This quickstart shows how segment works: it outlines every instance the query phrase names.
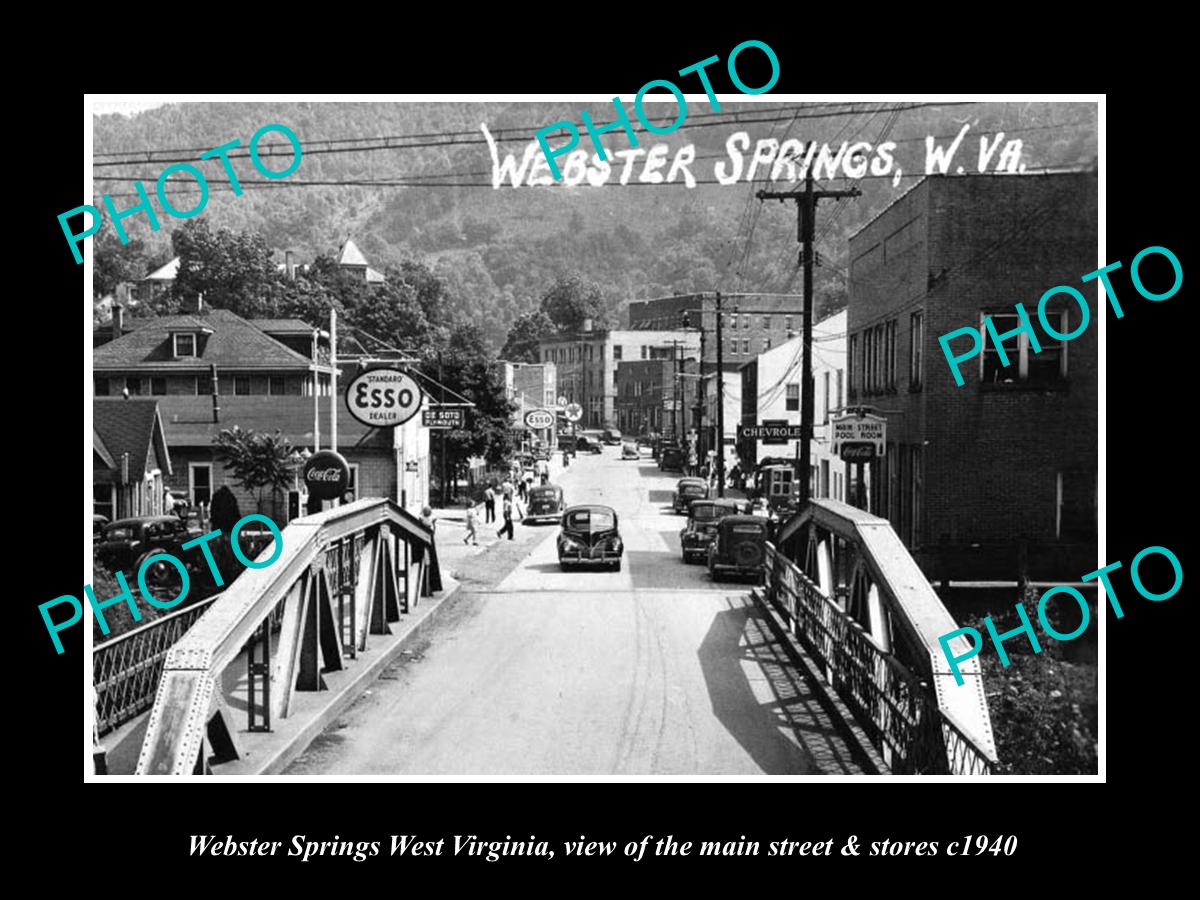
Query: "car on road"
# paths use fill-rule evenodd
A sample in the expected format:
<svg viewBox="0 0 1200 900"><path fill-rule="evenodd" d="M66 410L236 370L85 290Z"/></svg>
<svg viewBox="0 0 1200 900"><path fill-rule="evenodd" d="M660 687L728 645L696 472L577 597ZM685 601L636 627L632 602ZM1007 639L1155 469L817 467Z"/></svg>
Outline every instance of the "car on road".
<svg viewBox="0 0 1200 900"><path fill-rule="evenodd" d="M622 444L621 460L635 459L633 460L639 459L641 455L638 448L634 443L626 441Z"/></svg>
<svg viewBox="0 0 1200 900"><path fill-rule="evenodd" d="M672 443L664 443L659 446L658 464L661 471L682 471L686 457L684 451L679 445Z"/></svg>
<svg viewBox="0 0 1200 900"><path fill-rule="evenodd" d="M704 499L691 501L688 510L688 522L680 533L680 538L683 562L688 563L694 558L703 558L707 555L708 547L716 535L718 522L726 516L740 514L744 505L733 499Z"/></svg>
<svg viewBox="0 0 1200 900"><path fill-rule="evenodd" d="M549 461L551 457L551 449L548 443L540 442L534 446L532 453L535 460L542 460Z"/></svg>
<svg viewBox="0 0 1200 900"><path fill-rule="evenodd" d="M622 442L622 437L619 431L615 429L605 429L602 433L600 440L603 444L611 446L619 446Z"/></svg>
<svg viewBox="0 0 1200 900"><path fill-rule="evenodd" d="M708 569L714 581L719 580L727 574L742 575L752 575L761 580L765 577L766 561L766 543L770 524L758 516L730 515L720 519L717 525L717 532L708 549Z"/></svg>
<svg viewBox="0 0 1200 900"><path fill-rule="evenodd" d="M603 453L601 444L593 438L590 438L584 435L579 435L576 440L576 445L575 449L576 453L584 453L599 454Z"/></svg>
<svg viewBox="0 0 1200 900"><path fill-rule="evenodd" d="M562 489L559 485L551 484L532 486L528 492L528 501L526 514L524 519L525 523L550 520L554 521L559 519L565 509Z"/></svg>
<svg viewBox="0 0 1200 900"><path fill-rule="evenodd" d="M620 571L623 552L623 543L619 533L617 513L610 507L599 505L581 505L568 508L562 515L560 534L557 539L557 551L560 568L565 571L572 565L608 565L615 571Z"/></svg>
<svg viewBox="0 0 1200 900"><path fill-rule="evenodd" d="M188 531L186 522L175 516L158 515L137 517L116 520L105 527L102 539L96 545L97 555L102 565L112 572L123 571L132 577L136 575L147 558L159 553L166 553L183 560L191 568L186 556L181 550L181 545L196 536ZM159 561L147 567L145 581L153 594L169 598L181 591L181 576L174 565L165 561Z"/></svg>
<svg viewBox="0 0 1200 900"><path fill-rule="evenodd" d="M678 481L673 495L672 502L673 511L677 514L687 514L690 503L695 500L708 498L708 486L705 480L697 477L684 477Z"/></svg>

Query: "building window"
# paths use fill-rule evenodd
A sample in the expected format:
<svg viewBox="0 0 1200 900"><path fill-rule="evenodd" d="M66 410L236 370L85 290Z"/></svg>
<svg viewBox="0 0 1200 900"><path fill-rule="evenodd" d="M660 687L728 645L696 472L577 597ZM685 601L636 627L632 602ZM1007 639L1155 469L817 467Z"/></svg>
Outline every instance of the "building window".
<svg viewBox="0 0 1200 900"><path fill-rule="evenodd" d="M284 395L286 392L286 379L282 376L270 376L268 380L268 393L271 395Z"/></svg>
<svg viewBox="0 0 1200 900"><path fill-rule="evenodd" d="M649 349L647 345L642 345L640 349L641 349L641 359L645 360L649 358Z"/></svg>
<svg viewBox="0 0 1200 900"><path fill-rule="evenodd" d="M840 409L845 405L843 370L839 368L836 373L836 385L835 406Z"/></svg>
<svg viewBox="0 0 1200 900"><path fill-rule="evenodd" d="M233 394L236 396L249 395L251 392L251 378L248 376L234 376L234 389Z"/></svg>
<svg viewBox="0 0 1200 900"><path fill-rule="evenodd" d="M352 500L359 499L359 463L348 464L350 474L347 487L347 491L352 495Z"/></svg>
<svg viewBox="0 0 1200 900"><path fill-rule="evenodd" d="M831 373L827 370L824 374L823 384L824 386L824 414L823 423L828 424L830 416L830 400L831 378Z"/></svg>
<svg viewBox="0 0 1200 900"><path fill-rule="evenodd" d="M114 502L113 498L114 492L114 486L109 483L93 483L93 514L103 515L111 522L115 517Z"/></svg>
<svg viewBox="0 0 1200 900"><path fill-rule="evenodd" d="M132 396L137 396L141 395L142 389L142 380L139 378L127 378L125 380L125 390Z"/></svg>
<svg viewBox="0 0 1200 900"><path fill-rule="evenodd" d="M786 392L785 407L786 411L799 411L800 407L800 383L790 383L786 385Z"/></svg>
<svg viewBox="0 0 1200 900"><path fill-rule="evenodd" d="M1044 335L1039 335L1040 353L1032 352L1028 333L1024 331L1009 336L1002 341L1009 365L1003 367L1000 355L984 323L989 317L998 335L1019 328L1021 321L1016 313L999 313L991 314L984 312L981 316L980 330L984 348L980 356L981 379L984 384L1013 384L1048 385L1058 383L1065 379L1067 370L1066 341L1054 340ZM1066 310L1047 310L1048 321L1057 314L1058 320L1056 330L1060 333L1069 333L1068 315Z"/></svg>
<svg viewBox="0 0 1200 900"><path fill-rule="evenodd" d="M105 378L97 377L94 380L94 396L109 396L109 379Z"/></svg>
<svg viewBox="0 0 1200 900"><path fill-rule="evenodd" d="M785 317L785 330L789 331L793 330L793 317L789 315Z"/></svg>
<svg viewBox="0 0 1200 900"><path fill-rule="evenodd" d="M763 351L765 352L771 349L771 337L768 336L763 338Z"/></svg>
<svg viewBox="0 0 1200 900"><path fill-rule="evenodd" d="M886 359L886 382L883 388L890 392L896 391L897 373L897 330L898 321L894 319L886 323L885 329Z"/></svg>
<svg viewBox="0 0 1200 900"><path fill-rule="evenodd" d="M920 391L922 384L922 377L923 319L923 313L919 311L913 313L910 318L910 378L909 391Z"/></svg>
<svg viewBox="0 0 1200 900"><path fill-rule="evenodd" d="M859 362L860 358L858 350L858 335L854 334L849 336L848 357L848 366L850 374L849 392L851 396L856 398L861 384L861 375Z"/></svg>
<svg viewBox="0 0 1200 900"><path fill-rule="evenodd" d="M769 330L771 326L771 321L769 316L764 315L762 319L762 329Z"/></svg>
<svg viewBox="0 0 1200 900"><path fill-rule="evenodd" d="M733 330L737 330L738 320L738 313L734 313L730 314L729 321L729 327Z"/></svg>
<svg viewBox="0 0 1200 900"><path fill-rule="evenodd" d="M173 335L174 341L174 357L194 357L197 355L196 350L196 335L192 333L177 333Z"/></svg>
<svg viewBox="0 0 1200 900"><path fill-rule="evenodd" d="M749 314L745 314L742 318L742 326L744 330L748 330L751 325L751 320L752 316Z"/></svg>
<svg viewBox="0 0 1200 900"><path fill-rule="evenodd" d="M212 490L212 465L208 463L189 463L189 498L192 506L211 502Z"/></svg>
<svg viewBox="0 0 1200 900"><path fill-rule="evenodd" d="M1095 482L1088 473L1080 470L1068 470L1056 472L1056 539L1068 542L1088 543L1096 541L1097 526Z"/></svg>
<svg viewBox="0 0 1200 900"><path fill-rule="evenodd" d="M201 396L211 394L213 386L211 376L209 375L196 375L196 387L195 392L197 396Z"/></svg>
<svg viewBox="0 0 1200 900"><path fill-rule="evenodd" d="M613 357L614 361L620 361L622 358L622 345L613 345Z"/></svg>
<svg viewBox="0 0 1200 900"><path fill-rule="evenodd" d="M743 353L748 356L750 352L750 341L747 339L743 341Z"/></svg>
<svg viewBox="0 0 1200 900"><path fill-rule="evenodd" d="M150 377L150 391L152 395L161 396L167 394L166 385L166 381L165 377Z"/></svg>

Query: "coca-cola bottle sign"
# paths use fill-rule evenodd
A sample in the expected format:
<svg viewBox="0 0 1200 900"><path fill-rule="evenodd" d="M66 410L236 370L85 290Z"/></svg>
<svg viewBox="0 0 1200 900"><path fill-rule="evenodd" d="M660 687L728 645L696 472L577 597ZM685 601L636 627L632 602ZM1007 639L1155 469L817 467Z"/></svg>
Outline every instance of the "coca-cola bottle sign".
<svg viewBox="0 0 1200 900"><path fill-rule="evenodd" d="M348 463L341 454L330 450L322 450L312 455L305 464L303 471L303 479L310 495L323 500L332 499L342 496L348 487L350 472Z"/></svg>

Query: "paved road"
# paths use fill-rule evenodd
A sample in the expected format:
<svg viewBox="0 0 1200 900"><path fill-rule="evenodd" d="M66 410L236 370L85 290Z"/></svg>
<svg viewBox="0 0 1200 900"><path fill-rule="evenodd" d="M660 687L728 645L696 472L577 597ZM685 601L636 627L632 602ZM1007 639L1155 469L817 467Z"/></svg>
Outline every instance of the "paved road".
<svg viewBox="0 0 1200 900"><path fill-rule="evenodd" d="M288 769L288 774L452 774L456 775L651 774L790 774L858 772L841 737L777 645L748 596L749 585L710 582L705 566L681 563L678 532L684 522L668 509L675 476L661 474L652 460L624 461L609 447L602 457L579 458L560 478L568 503L601 502L616 508L627 551L622 571L559 571L555 554L556 526L517 526L528 552L507 543L477 552L510 554L509 573L485 586L468 581L421 645L396 664ZM443 541L462 540L452 531L438 530Z"/></svg>

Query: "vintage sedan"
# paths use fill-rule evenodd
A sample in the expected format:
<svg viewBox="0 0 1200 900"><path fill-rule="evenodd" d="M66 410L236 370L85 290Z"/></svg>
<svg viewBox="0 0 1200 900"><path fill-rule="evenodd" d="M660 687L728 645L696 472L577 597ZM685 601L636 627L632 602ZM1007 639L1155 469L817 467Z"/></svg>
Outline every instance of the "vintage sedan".
<svg viewBox="0 0 1200 900"><path fill-rule="evenodd" d="M531 486L528 492L528 499L527 508L524 520L527 523L541 521L557 521L566 509L561 486L553 484Z"/></svg>
<svg viewBox="0 0 1200 900"><path fill-rule="evenodd" d="M617 515L612 508L600 505L585 505L568 508L562 516L561 530L557 540L557 550L560 567L565 571L572 565L608 565L615 571L620 571L623 545L619 532Z"/></svg>
<svg viewBox="0 0 1200 900"><path fill-rule="evenodd" d="M765 576L766 564L766 544L770 524L758 516L731 515L723 518L718 522L716 535L708 549L708 566L710 574L714 581L720 580L725 574L752 575L761 580Z"/></svg>
<svg viewBox="0 0 1200 900"><path fill-rule="evenodd" d="M631 459L636 460L640 458L640 453L637 446L632 442L627 441L622 444L621 460L627 460Z"/></svg>
<svg viewBox="0 0 1200 900"><path fill-rule="evenodd" d="M596 438L583 435L579 435L576 440L576 452L581 453L602 454L602 446Z"/></svg>
<svg viewBox="0 0 1200 900"><path fill-rule="evenodd" d="M709 545L715 537L719 521L726 516L740 514L744 505L733 499L704 499L692 501L689 506L687 524L680 532L682 559L686 564L696 558L706 557Z"/></svg>
<svg viewBox="0 0 1200 900"><path fill-rule="evenodd" d="M667 471L682 471L686 460L686 454L681 447L673 443L663 443L659 448L658 462L660 470Z"/></svg>
<svg viewBox="0 0 1200 900"><path fill-rule="evenodd" d="M690 503L695 500L708 498L708 485L704 479L693 477L685 477L678 481L672 500L673 511L677 514L686 514Z"/></svg>

